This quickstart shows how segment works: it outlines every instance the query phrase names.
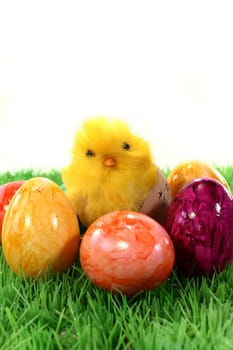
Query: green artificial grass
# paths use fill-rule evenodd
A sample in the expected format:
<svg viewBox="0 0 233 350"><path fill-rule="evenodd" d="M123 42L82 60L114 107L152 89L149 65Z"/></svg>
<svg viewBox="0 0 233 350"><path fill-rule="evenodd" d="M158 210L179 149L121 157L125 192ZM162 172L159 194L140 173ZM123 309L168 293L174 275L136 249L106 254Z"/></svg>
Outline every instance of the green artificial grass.
<svg viewBox="0 0 233 350"><path fill-rule="evenodd" d="M175 268L170 277L163 285L156 289L142 293L128 299L123 295L116 295L95 286L87 279L80 267L79 260L65 273L40 279L26 278L21 275L17 276L8 268L0 247L0 350L31 349L86 349L165 350L181 349L196 350L224 350L233 350L233 264L225 270L210 277L199 276L190 278L177 275ZM60 173L55 170L47 173L28 170L17 172L13 174L8 172L0 175L0 184L19 179L26 179L36 176L44 176L50 178L58 184L62 184ZM224 176L233 190L233 166L218 169Z"/></svg>

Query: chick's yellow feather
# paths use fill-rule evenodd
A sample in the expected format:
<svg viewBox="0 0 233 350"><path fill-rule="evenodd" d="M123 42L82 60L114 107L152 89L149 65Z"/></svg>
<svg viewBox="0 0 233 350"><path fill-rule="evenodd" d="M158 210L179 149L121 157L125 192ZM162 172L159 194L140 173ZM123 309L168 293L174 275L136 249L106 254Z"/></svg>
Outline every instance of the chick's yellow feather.
<svg viewBox="0 0 233 350"><path fill-rule="evenodd" d="M138 211L145 199L148 193L155 185L157 181L157 168L153 161L149 145L144 139L132 133L127 125L124 121L116 119L112 120L104 117L96 117L87 119L76 133L71 154L71 160L69 164L61 170L62 179L67 191L67 195L70 199L82 224L88 227L92 222L105 213L117 210L131 210Z"/></svg>

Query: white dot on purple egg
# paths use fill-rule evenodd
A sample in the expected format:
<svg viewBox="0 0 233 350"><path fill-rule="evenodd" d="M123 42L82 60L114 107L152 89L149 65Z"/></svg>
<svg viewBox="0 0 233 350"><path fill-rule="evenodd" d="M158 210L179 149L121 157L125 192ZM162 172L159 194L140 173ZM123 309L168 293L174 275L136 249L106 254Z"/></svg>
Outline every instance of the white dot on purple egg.
<svg viewBox="0 0 233 350"><path fill-rule="evenodd" d="M188 215L190 219L194 219L196 216L195 212L192 211L191 213L190 211Z"/></svg>
<svg viewBox="0 0 233 350"><path fill-rule="evenodd" d="M178 223L182 224L185 220L185 219L187 216L187 212L186 211L182 211L178 217Z"/></svg>
<svg viewBox="0 0 233 350"><path fill-rule="evenodd" d="M199 185L198 183L197 190L198 192L201 191L205 188L205 184L201 183Z"/></svg>
<svg viewBox="0 0 233 350"><path fill-rule="evenodd" d="M221 205L218 203L216 203L215 206L216 211L216 215L219 216L221 212Z"/></svg>

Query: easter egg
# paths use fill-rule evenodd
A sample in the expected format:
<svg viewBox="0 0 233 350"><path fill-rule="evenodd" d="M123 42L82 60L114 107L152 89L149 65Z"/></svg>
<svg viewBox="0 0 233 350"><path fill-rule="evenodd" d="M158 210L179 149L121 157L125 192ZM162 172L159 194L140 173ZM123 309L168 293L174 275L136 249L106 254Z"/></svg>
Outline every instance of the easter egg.
<svg viewBox="0 0 233 350"><path fill-rule="evenodd" d="M24 182L24 180L16 180L18 181L14 181L1 185L0 188L0 245L1 243L1 236L3 219L5 215L5 213L11 199L15 193Z"/></svg>
<svg viewBox="0 0 233 350"><path fill-rule="evenodd" d="M140 212L124 211L115 211L104 215L91 224L85 233L82 240L80 248L80 259L81 265L87 276L94 284L103 288L109 291L119 291L130 297L139 292L155 288L159 286L167 280L172 271L175 257L173 244L168 234L160 224L148 216Z"/></svg>
<svg viewBox="0 0 233 350"><path fill-rule="evenodd" d="M149 192L140 210L140 212L141 212L151 217L162 225L164 224L164 223L168 208L172 198L171 191L166 178L161 169L157 168L157 176L158 180L155 186Z"/></svg>
<svg viewBox="0 0 233 350"><path fill-rule="evenodd" d="M3 222L2 233L2 247L5 258L9 266L17 274L21 270L25 276L34 276L66 271L75 261L78 252L80 235L76 214L68 198L59 186L49 179L40 177L36 177L26 181L15 194L11 200L6 212Z"/></svg>
<svg viewBox="0 0 233 350"><path fill-rule="evenodd" d="M179 271L189 275L204 274L211 275L216 271L221 271L233 261L233 201L231 193L221 184L216 180L208 178L201 178L192 181L181 189L173 199L169 207L164 227L171 236L175 248L176 256L176 265Z"/></svg>
<svg viewBox="0 0 233 350"><path fill-rule="evenodd" d="M230 186L222 175L218 170L207 164L203 162L196 160L189 160L180 163L172 169L168 176L168 182L173 198L177 192L185 185L189 182L197 178L202 178L207 177L215 179L223 185L230 191Z"/></svg>

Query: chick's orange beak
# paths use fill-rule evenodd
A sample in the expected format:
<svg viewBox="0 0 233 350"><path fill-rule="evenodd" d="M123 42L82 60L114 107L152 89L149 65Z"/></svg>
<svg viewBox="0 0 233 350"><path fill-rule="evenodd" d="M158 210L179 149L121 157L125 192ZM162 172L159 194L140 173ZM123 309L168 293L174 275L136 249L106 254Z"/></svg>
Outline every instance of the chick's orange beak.
<svg viewBox="0 0 233 350"><path fill-rule="evenodd" d="M116 163L116 159L112 157L107 157L103 160L105 161L103 162L105 166L110 167L114 166Z"/></svg>

